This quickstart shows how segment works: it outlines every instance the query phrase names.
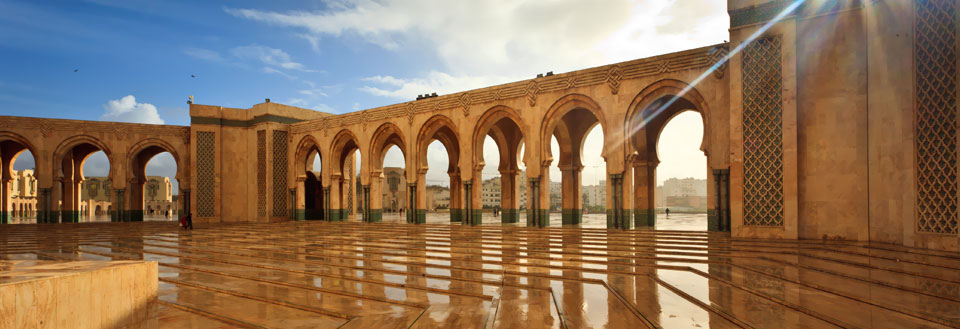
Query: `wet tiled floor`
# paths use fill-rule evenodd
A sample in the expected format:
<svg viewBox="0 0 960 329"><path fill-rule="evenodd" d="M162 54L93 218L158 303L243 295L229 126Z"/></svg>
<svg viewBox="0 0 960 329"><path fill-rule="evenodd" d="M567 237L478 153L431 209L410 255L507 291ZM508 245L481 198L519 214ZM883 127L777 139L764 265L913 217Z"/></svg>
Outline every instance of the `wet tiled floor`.
<svg viewBox="0 0 960 329"><path fill-rule="evenodd" d="M530 228L492 223L477 227L448 224L439 216L431 216L426 225L407 225L388 215L383 224L307 222L261 224L199 225L192 231L182 231L172 222L0 225L0 259L77 260L154 260L159 262L160 294L151 324L162 327L387 328L413 327L474 328L552 328L755 327L760 328L811 327L911 328L960 326L960 255L886 245L843 242L755 240L730 239L729 234L671 230L698 226L703 216L674 215L655 230L608 230L594 227L602 216L587 215L583 227Z"/></svg>

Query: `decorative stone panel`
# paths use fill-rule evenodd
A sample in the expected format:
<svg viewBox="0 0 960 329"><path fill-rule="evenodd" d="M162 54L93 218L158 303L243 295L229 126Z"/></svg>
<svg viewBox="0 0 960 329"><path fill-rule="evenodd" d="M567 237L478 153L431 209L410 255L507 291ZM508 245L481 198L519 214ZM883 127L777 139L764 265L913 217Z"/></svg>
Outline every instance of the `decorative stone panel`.
<svg viewBox="0 0 960 329"><path fill-rule="evenodd" d="M257 189L258 193L257 200L257 211L258 217L266 217L266 130L259 130L257 133Z"/></svg>
<svg viewBox="0 0 960 329"><path fill-rule="evenodd" d="M955 0L916 0L915 39L914 49L916 116L915 122L916 136L917 194L917 230L921 232L958 234L958 223L957 110L957 81L958 35L956 21L957 9Z"/></svg>
<svg viewBox="0 0 960 329"><path fill-rule="evenodd" d="M197 217L214 217L215 193L215 132L197 132L196 152L197 156Z"/></svg>
<svg viewBox="0 0 960 329"><path fill-rule="evenodd" d="M744 225L765 226L783 226L784 213L782 127L782 103L781 36L774 36L757 39L743 50L742 91L742 109L744 177L743 214Z"/></svg>
<svg viewBox="0 0 960 329"><path fill-rule="evenodd" d="M287 173L287 146L288 132L280 130L273 130L273 207L272 216L279 217L287 216Z"/></svg>

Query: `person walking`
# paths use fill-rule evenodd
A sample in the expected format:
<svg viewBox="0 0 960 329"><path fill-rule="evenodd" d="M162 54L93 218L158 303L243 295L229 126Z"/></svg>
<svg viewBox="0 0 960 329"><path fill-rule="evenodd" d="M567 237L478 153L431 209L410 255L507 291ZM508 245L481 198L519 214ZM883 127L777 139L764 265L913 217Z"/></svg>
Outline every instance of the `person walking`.
<svg viewBox="0 0 960 329"><path fill-rule="evenodd" d="M192 221L192 214L188 214L186 217L186 228L190 230L194 229L193 228Z"/></svg>
<svg viewBox="0 0 960 329"><path fill-rule="evenodd" d="M669 218L670 210L671 209L667 208L665 210L666 217Z"/></svg>

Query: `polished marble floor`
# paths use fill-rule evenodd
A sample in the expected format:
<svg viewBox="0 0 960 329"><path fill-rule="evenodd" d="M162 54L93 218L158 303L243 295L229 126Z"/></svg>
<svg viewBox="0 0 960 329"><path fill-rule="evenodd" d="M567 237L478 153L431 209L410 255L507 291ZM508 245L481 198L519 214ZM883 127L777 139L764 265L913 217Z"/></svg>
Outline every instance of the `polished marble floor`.
<svg viewBox="0 0 960 329"><path fill-rule="evenodd" d="M581 227L552 227L541 229L492 223L477 227L451 225L435 215L424 225L395 224L389 215L382 224L309 222L262 224L202 225L188 232L169 222L0 225L0 259L77 260L154 260L159 262L160 296L145 327L352 328L589 328L720 328L735 327L780 328L809 327L913 328L960 327L960 255L886 245L843 242L750 240L731 239L728 234L680 230L700 225L703 215L673 215L655 230L609 230L593 227L599 219L590 214Z"/></svg>

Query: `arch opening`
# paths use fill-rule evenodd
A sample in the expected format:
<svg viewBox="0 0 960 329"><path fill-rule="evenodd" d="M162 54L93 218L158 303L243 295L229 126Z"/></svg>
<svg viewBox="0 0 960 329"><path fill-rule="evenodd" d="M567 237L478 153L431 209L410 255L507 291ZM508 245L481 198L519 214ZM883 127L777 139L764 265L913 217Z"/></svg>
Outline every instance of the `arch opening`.
<svg viewBox="0 0 960 329"><path fill-rule="evenodd" d="M449 213L450 222L459 222L463 219L462 188L460 161L460 140L457 133L457 128L453 121L442 115L435 115L426 121L418 134L417 141L418 158L416 162L417 176L418 181L422 181L417 186L417 193L422 196L418 203L416 211L423 212L423 221L426 222L427 212L439 213L444 211Z"/></svg>
<svg viewBox="0 0 960 329"><path fill-rule="evenodd" d="M59 213L59 222L74 223L85 221L105 221L126 219L126 213L112 214L119 217L103 216L99 217L86 215L91 211L89 205L85 198L85 181L105 183L110 193L105 197L110 199L111 203L121 203L126 197L117 194L123 193L123 189L114 189L110 150L97 140L84 136L80 136L66 142L54 153L54 172L53 201L57 202L53 206L54 213Z"/></svg>
<svg viewBox="0 0 960 329"><path fill-rule="evenodd" d="M547 122L546 131L550 131L549 145L544 145L545 161L549 162L549 183L541 183L549 192L550 225L580 225L584 223L584 214L590 214L590 226L606 227L605 211L606 207L606 178L605 153L606 145L602 117L598 116L598 109L592 106L592 101L574 99L566 102L559 109L553 122ZM587 178L588 185L584 184L585 170Z"/></svg>
<svg viewBox="0 0 960 329"><path fill-rule="evenodd" d="M636 226L653 226L660 229L705 230L723 230L720 217L709 218L706 209L713 209L717 198L712 194L727 188L716 189L714 173L709 166L707 113L703 99L695 89L691 89L681 96L677 96L685 85L680 81L665 80L655 84L640 94L634 102L632 110L625 128L630 133L627 137L634 157L635 219Z"/></svg>
<svg viewBox="0 0 960 329"><path fill-rule="evenodd" d="M495 107L483 115L474 137L475 162L473 184L471 191L468 218L472 224L479 224L484 212L502 223L509 224L520 223L520 209L525 209L526 189L526 173L521 168L522 155L521 150L524 143L524 134L519 116L511 109L503 107Z"/></svg>
<svg viewBox="0 0 960 329"><path fill-rule="evenodd" d="M707 196L707 160L705 154L699 150L703 133L703 123L700 115L693 110L685 110L673 114L665 123L658 133L656 140L655 156L659 163L656 178L657 186L655 193L658 226L668 226L672 229L695 230L707 230L706 214L708 209Z"/></svg>
<svg viewBox="0 0 960 329"><path fill-rule="evenodd" d="M28 145L12 140L2 140L0 144L0 182L0 203L0 224L11 223L36 223L37 215L35 211L38 200L36 161Z"/></svg>

